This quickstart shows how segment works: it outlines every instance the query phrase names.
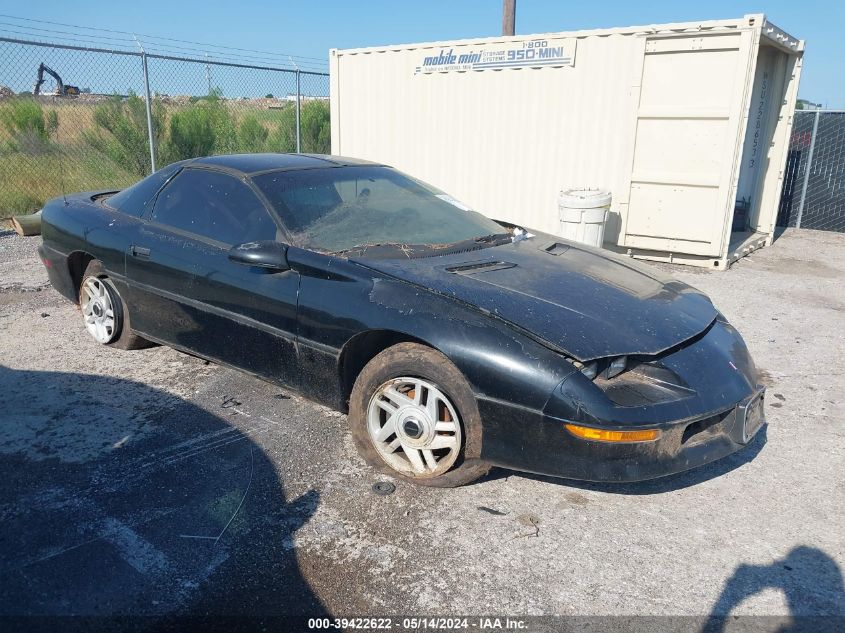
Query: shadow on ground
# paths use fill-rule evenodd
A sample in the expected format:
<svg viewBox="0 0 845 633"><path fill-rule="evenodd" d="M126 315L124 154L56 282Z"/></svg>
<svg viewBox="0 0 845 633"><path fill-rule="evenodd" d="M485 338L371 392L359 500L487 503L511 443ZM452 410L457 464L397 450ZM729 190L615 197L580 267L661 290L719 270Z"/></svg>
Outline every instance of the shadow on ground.
<svg viewBox="0 0 845 633"><path fill-rule="evenodd" d="M773 232L773 244L779 240L784 234L787 230L787 227L781 226L776 226Z"/></svg>
<svg viewBox="0 0 845 633"><path fill-rule="evenodd" d="M116 615L327 615L323 606L303 578L291 539L296 530L312 516L319 502L315 491L287 500L273 464L256 443L225 419L179 398L135 382L101 376L53 372L18 371L0 367L0 616L65 615L111 616Z"/></svg>
<svg viewBox="0 0 845 633"><path fill-rule="evenodd" d="M845 591L841 569L833 559L818 548L807 546L798 546L791 550L785 558L773 561L770 565L740 565L726 582L706 624L703 628L704 633L719 633L735 628L729 614L744 600L767 589L776 589L784 592L791 617L779 627L765 627L783 632L804 631L827 632L842 631L845 624Z"/></svg>

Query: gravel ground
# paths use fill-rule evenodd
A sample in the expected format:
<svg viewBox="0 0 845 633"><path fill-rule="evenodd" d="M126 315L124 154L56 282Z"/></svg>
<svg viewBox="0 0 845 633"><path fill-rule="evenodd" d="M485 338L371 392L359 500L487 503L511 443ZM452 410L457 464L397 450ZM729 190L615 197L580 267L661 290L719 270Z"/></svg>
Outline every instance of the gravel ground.
<svg viewBox="0 0 845 633"><path fill-rule="evenodd" d="M433 490L400 484L391 496L375 496L370 490L377 477L356 455L342 416L257 380L162 347L128 353L98 346L84 332L77 309L49 288L35 249L39 240L0 233L0 581L0 614L378 614L779 615L845 615L842 567L845 562L844 434L845 400L845 234L789 230L774 243L722 272L660 266L706 292L744 335L769 387L767 431L744 451L703 469L655 482L620 486L585 484L495 470L482 482L456 490Z"/></svg>

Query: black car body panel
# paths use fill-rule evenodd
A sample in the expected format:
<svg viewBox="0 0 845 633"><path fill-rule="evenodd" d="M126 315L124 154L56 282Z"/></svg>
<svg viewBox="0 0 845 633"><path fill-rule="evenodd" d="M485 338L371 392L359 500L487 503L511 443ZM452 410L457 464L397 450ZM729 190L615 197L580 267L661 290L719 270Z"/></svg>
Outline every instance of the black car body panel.
<svg viewBox="0 0 845 633"><path fill-rule="evenodd" d="M379 272L410 281L417 285L458 299L529 332L577 360L584 361L612 356L657 354L700 333L715 320L717 312L706 295L676 280L665 281L626 260L608 257L606 252L580 245L562 244L550 236L539 235L532 238L478 252L404 260L366 260L362 262Z"/></svg>
<svg viewBox="0 0 845 633"><path fill-rule="evenodd" d="M681 282L665 279L635 262L545 235L472 251L420 258L350 258L288 246L288 270L276 271L229 261L227 246L152 222L148 209L133 215L110 207L106 196L91 192L51 201L43 208L41 254L55 290L76 302L81 264L93 258L100 260L129 308L132 329L145 337L284 385L330 407L344 411L356 375L368 357L390 342L416 341L443 352L463 373L476 396L483 423L482 458L501 466L580 479L626 481L651 478L690 468L737 450L748 440L738 433L737 408L760 393L755 367L739 334L720 316L706 296ZM362 162L334 157L260 155L199 159L196 166L224 171L248 182L250 174L272 169L339 169ZM661 439L648 443L614 445L577 438L566 430L567 423L610 429L661 428ZM628 355L629 369L616 378L589 380L573 362Z"/></svg>
<svg viewBox="0 0 845 633"><path fill-rule="evenodd" d="M292 249L288 257L301 273L298 336L299 345L315 357L324 356L324 363L335 364L343 361L343 354L358 337L374 332L394 332L410 340L417 340L444 352L465 375L479 397L500 398L519 406L542 409L552 389L575 370L571 364L560 362L560 355L508 327L505 323L492 320L450 298L420 291L415 285L388 277L372 276L372 271L358 264L340 259L326 261L322 255Z"/></svg>

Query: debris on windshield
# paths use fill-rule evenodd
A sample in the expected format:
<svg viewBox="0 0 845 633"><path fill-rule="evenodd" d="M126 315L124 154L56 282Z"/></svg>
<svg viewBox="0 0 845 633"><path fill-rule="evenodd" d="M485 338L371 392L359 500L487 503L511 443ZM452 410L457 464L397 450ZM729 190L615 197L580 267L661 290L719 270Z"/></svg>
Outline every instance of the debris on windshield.
<svg viewBox="0 0 845 633"><path fill-rule="evenodd" d="M534 235L529 233L524 229L518 227L514 227L512 234L512 241L517 242L534 237Z"/></svg>

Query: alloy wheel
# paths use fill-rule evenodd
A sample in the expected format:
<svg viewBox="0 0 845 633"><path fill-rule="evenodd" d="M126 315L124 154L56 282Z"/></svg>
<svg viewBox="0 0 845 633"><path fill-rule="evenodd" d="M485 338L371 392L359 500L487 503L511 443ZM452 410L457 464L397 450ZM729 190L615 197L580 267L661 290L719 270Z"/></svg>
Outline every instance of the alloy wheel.
<svg viewBox="0 0 845 633"><path fill-rule="evenodd" d="M370 400L367 413L367 425L370 438L382 459L393 469L403 474L415 477L436 477L448 471L454 464L460 452L462 441L461 426L457 411L446 395L434 384L424 379L408 377L399 377L391 380L380 386Z"/></svg>
<svg viewBox="0 0 845 633"><path fill-rule="evenodd" d="M104 344L111 342L116 337L116 324L115 307L110 292L104 280L94 277L88 277L82 287L81 307L87 329L97 342Z"/></svg>

